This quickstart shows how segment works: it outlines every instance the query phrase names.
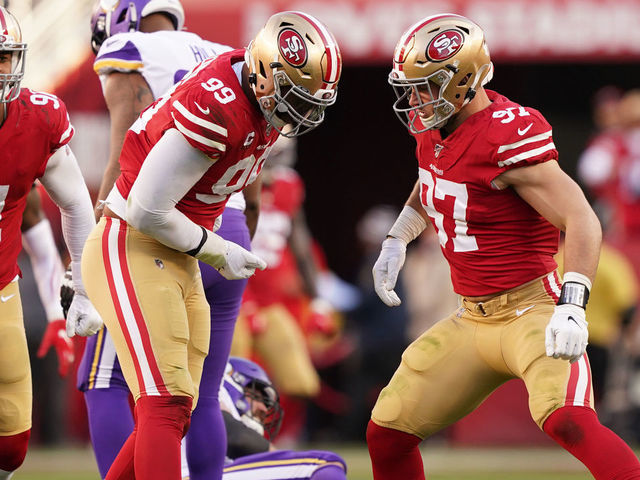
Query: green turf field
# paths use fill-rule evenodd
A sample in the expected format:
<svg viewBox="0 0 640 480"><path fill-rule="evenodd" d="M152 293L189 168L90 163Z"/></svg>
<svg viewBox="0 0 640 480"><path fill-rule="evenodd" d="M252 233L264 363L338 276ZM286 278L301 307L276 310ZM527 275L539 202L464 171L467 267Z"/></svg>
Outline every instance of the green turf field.
<svg viewBox="0 0 640 480"><path fill-rule="evenodd" d="M578 461L561 449L529 448L498 449L494 448L471 449L467 448L452 448L437 445L424 447L423 456L428 480L587 480L592 478ZM14 475L13 480L99 480L92 451L87 448L45 449L31 448L23 467ZM366 448L362 445L314 445L309 448L332 449L344 457L348 465L348 480L371 480L371 474L369 460Z"/></svg>

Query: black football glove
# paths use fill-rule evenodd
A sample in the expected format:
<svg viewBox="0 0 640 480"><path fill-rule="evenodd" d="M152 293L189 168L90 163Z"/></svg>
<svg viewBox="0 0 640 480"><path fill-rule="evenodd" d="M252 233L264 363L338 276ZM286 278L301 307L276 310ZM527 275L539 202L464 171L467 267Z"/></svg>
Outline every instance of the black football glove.
<svg viewBox="0 0 640 480"><path fill-rule="evenodd" d="M63 311L64 318L67 318L68 311L72 303L74 296L75 292L73 286L71 266L69 265L63 276L61 284L60 293L60 300Z"/></svg>

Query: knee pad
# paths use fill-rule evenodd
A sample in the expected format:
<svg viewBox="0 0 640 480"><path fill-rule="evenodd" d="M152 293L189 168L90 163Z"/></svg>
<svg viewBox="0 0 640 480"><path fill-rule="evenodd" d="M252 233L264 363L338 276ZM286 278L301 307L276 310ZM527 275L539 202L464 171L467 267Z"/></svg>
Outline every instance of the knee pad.
<svg viewBox="0 0 640 480"><path fill-rule="evenodd" d="M8 436L0 436L0 470L11 472L15 470L21 466L25 458L27 450L29 437L30 437L30 430L14 435Z"/></svg>

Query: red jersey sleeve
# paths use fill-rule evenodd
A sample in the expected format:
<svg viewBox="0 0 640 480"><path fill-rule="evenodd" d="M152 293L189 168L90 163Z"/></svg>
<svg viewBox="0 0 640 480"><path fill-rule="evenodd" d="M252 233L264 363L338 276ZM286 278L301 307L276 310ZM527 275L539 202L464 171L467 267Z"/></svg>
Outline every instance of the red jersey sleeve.
<svg viewBox="0 0 640 480"><path fill-rule="evenodd" d="M51 138L51 154L63 146L69 143L75 132L74 128L71 124L68 112L65 103L55 97L59 102L59 107L51 117L57 118L56 127L52 129Z"/></svg>
<svg viewBox="0 0 640 480"><path fill-rule="evenodd" d="M45 160L37 173L38 177L43 175L46 168L46 164L49 158L56 150L69 143L75 132L70 120L66 106L63 101L56 96L52 94L28 90L29 96L28 100L33 106L33 110L39 120L39 126L33 128L38 128L47 133L46 134L48 150Z"/></svg>
<svg viewBox="0 0 640 480"><path fill-rule="evenodd" d="M176 127L193 147L215 160L223 156L229 148L229 133L227 127L228 119L219 101L214 98L214 93L203 88L182 90L171 98L171 114Z"/></svg>
<svg viewBox="0 0 640 480"><path fill-rule="evenodd" d="M552 136L552 127L536 109L517 106L493 112L489 129L488 137L494 148L492 161L497 169L493 178L510 169L545 162L551 160L557 160L558 154Z"/></svg>

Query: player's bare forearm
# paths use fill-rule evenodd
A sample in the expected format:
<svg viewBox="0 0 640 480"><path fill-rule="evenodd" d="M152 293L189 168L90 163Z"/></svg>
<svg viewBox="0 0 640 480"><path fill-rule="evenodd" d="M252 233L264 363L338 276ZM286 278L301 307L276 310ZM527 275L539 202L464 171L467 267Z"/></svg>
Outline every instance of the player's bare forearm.
<svg viewBox="0 0 640 480"><path fill-rule="evenodd" d="M591 209L587 203L585 211L578 215L573 216L567 223L565 234L564 259L564 271L578 272L588 276L593 283L596 272L599 259L602 234L600 223L592 209Z"/></svg>
<svg viewBox="0 0 640 480"><path fill-rule="evenodd" d="M304 285L305 293L312 298L317 297L317 291L316 282L318 271L312 249L312 238L303 212L299 211L292 219L292 231L289 239L289 243L296 260Z"/></svg>
<svg viewBox="0 0 640 480"><path fill-rule="evenodd" d="M119 157L126 134L129 128L139 116L140 112L154 101L153 95L147 83L140 73L116 73L109 74L104 86L104 96L110 115L111 126L110 139L110 152L108 162L99 191L96 207L96 216L100 217L101 213L99 200L104 200L112 188L120 173Z"/></svg>
<svg viewBox="0 0 640 480"><path fill-rule="evenodd" d="M42 209L40 195L35 185L28 194L25 208L23 214L21 229L23 233L25 232L45 218Z"/></svg>
<svg viewBox="0 0 640 480"><path fill-rule="evenodd" d="M245 211L246 222L250 233L250 238L253 238L257 227L259 217L261 201L261 197L260 195L262 183L262 175L259 175L257 179L251 184L246 187L243 191L246 206Z"/></svg>
<svg viewBox="0 0 640 480"><path fill-rule="evenodd" d="M117 157L114 161L110 158L103 176L94 210L97 221L102 216L103 210L103 206L102 201L105 200L120 174L120 166Z"/></svg>

